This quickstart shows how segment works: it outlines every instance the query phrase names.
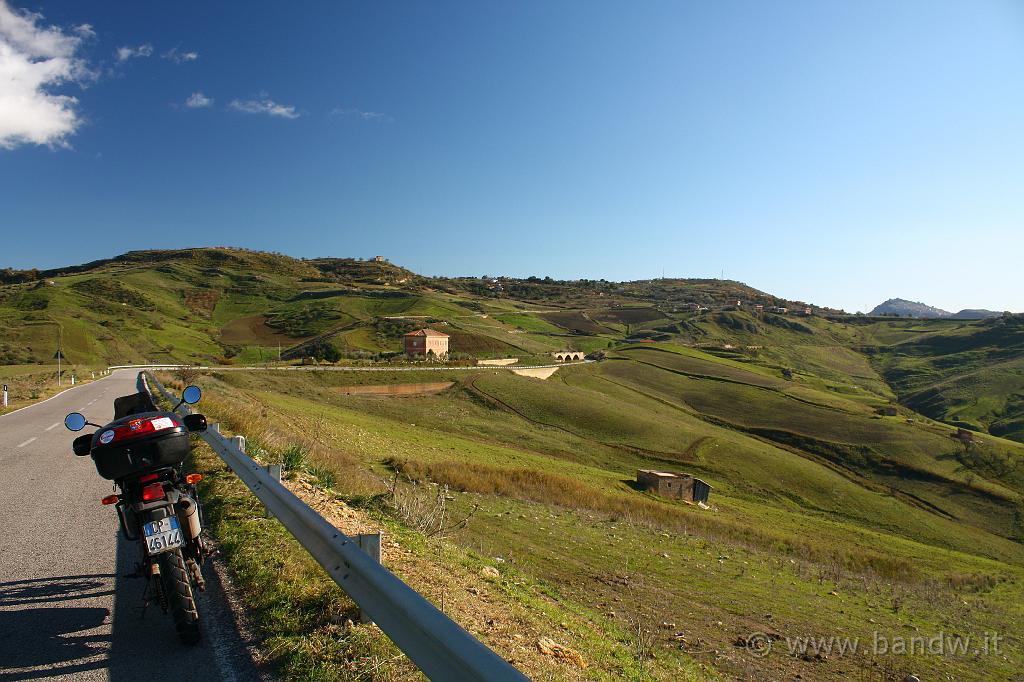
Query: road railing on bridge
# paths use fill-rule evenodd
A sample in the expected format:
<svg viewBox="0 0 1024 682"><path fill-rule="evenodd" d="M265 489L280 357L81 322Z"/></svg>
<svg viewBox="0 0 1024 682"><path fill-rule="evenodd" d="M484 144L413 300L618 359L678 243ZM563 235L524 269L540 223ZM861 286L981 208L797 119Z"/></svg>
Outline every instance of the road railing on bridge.
<svg viewBox="0 0 1024 682"><path fill-rule="evenodd" d="M228 439L215 430L208 430L200 435L211 448L235 473L249 489L315 559L327 573L429 678L435 680L456 680L521 681L527 679L522 673L487 647L363 551L353 538L348 537L313 510ZM146 372L140 372L138 382L140 391L150 392L153 387L173 405L179 401L157 380ZM186 404L177 409L182 415L192 412Z"/></svg>

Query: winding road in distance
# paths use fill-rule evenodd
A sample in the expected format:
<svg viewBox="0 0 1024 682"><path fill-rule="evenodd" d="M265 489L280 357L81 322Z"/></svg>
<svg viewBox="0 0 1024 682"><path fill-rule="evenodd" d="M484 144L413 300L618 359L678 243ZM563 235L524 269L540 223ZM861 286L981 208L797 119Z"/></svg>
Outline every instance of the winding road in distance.
<svg viewBox="0 0 1024 682"><path fill-rule="evenodd" d="M154 604L143 614L144 580L124 577L133 572L138 548L120 537L114 508L100 505L100 499L114 491L112 483L99 477L89 457L74 457L70 446L75 435L64 429L63 418L68 412L80 411L92 422L104 424L112 419L114 397L135 393L136 370L121 370L92 383L81 385L50 399L0 417L0 682L31 680L110 680L115 682L155 678L163 681L260 679L241 635L218 571L208 562L205 571L207 590L198 597L204 641L192 648L178 643L172 620Z"/></svg>

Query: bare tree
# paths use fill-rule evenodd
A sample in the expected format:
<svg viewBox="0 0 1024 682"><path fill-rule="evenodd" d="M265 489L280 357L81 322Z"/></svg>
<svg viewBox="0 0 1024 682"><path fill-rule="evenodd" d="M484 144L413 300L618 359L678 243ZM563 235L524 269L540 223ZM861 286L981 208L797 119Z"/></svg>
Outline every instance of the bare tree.
<svg viewBox="0 0 1024 682"><path fill-rule="evenodd" d="M388 504L391 510L403 523L428 537L434 536L443 537L466 526L480 506L476 505L460 520L453 520L448 503L452 498L447 484L443 485L416 482L401 476L397 471L388 485Z"/></svg>
<svg viewBox="0 0 1024 682"><path fill-rule="evenodd" d="M194 383L200 374L199 369L193 365L183 365L174 371L174 376L186 386L194 384Z"/></svg>

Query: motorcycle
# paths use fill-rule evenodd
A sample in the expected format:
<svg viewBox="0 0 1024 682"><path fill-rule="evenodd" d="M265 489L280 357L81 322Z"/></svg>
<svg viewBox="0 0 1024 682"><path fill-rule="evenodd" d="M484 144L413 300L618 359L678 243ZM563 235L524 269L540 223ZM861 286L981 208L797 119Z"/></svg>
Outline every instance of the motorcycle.
<svg viewBox="0 0 1024 682"><path fill-rule="evenodd" d="M76 456L92 456L98 475L114 482L116 493L101 499L102 505L114 505L123 538L138 545L139 557L133 577L147 578L148 583L143 597L146 607L155 600L164 612L172 615L179 639L186 644L197 644L200 639L199 616L193 588L203 591L205 586L201 568L209 552L201 532L203 528L202 510L196 486L203 476L195 473L185 473L184 464L190 452L189 434L207 430L206 418L200 414L178 415L175 411L181 405L198 403L202 392L194 385L184 389L180 402L169 412L162 412L156 406L148 390L115 399L114 421L104 426L93 424L77 411L66 416L65 426L75 433L89 426L97 427L97 431L77 437L71 446Z"/></svg>

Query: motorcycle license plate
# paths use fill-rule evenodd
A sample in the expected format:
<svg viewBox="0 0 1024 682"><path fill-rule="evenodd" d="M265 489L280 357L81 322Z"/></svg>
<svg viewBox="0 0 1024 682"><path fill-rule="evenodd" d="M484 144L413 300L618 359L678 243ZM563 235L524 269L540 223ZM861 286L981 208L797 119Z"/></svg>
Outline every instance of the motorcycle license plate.
<svg viewBox="0 0 1024 682"><path fill-rule="evenodd" d="M184 542L177 517L172 516L144 524L144 533L146 541L147 550L150 555L154 555L180 547Z"/></svg>

